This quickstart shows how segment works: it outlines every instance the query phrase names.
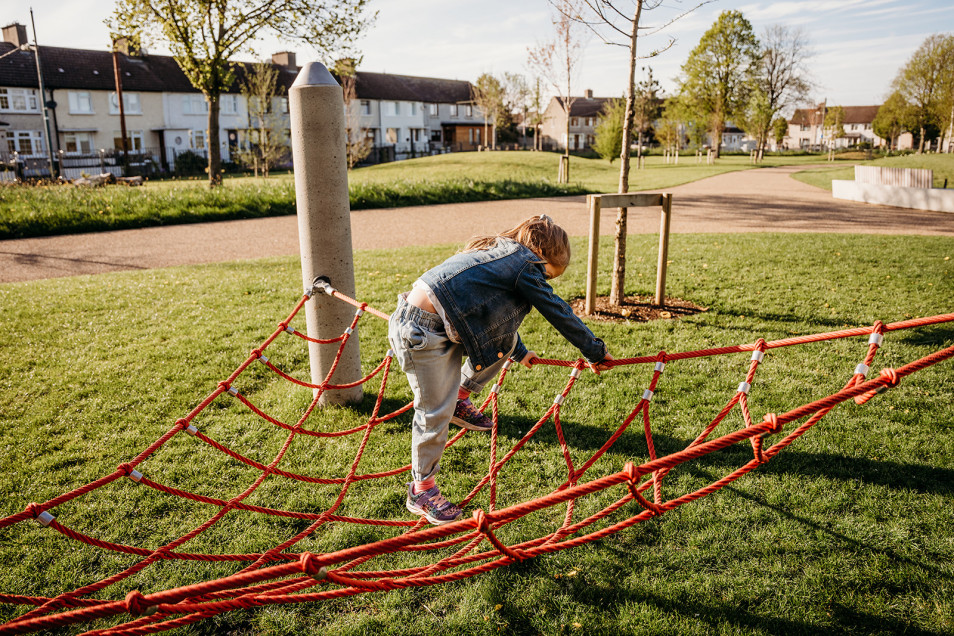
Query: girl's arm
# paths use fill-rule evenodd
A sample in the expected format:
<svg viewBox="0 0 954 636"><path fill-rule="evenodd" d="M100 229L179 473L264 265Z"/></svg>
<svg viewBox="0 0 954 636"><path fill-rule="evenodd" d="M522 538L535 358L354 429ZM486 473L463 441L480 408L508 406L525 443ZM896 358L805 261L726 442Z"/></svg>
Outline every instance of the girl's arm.
<svg viewBox="0 0 954 636"><path fill-rule="evenodd" d="M543 268L538 264L528 262L516 279L516 289L557 331L580 351L585 359L592 363L602 363L608 354L606 346L574 313L568 303L557 295L544 277Z"/></svg>

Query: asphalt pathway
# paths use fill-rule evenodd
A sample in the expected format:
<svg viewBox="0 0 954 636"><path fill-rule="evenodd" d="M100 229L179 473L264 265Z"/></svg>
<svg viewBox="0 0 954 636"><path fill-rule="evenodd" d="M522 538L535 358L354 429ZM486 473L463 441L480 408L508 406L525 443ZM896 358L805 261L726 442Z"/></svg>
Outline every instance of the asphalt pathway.
<svg viewBox="0 0 954 636"><path fill-rule="evenodd" d="M790 175L805 166L769 168L732 172L665 190L673 194L672 233L800 232L906 234L954 236L954 214L913 210L844 201L832 198L830 192L793 180ZM297 217L281 217L185 225L41 238L0 241L0 283L182 265L233 261L299 253ZM589 219L584 197L578 196L354 211L352 215L352 244L356 250L392 248L416 245L463 243L472 235L492 233L511 227L528 216L548 213L573 236L587 236ZM630 209L627 231L632 234L659 232L658 208ZM601 234L614 234L616 211L610 208L601 214Z"/></svg>

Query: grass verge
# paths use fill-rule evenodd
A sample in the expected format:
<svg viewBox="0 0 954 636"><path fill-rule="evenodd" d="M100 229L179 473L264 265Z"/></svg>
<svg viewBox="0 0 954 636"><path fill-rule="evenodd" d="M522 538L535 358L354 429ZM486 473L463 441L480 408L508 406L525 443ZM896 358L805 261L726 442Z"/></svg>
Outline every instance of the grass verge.
<svg viewBox="0 0 954 636"><path fill-rule="evenodd" d="M722 491L604 540L447 585L221 615L179 633L478 634L685 634L950 633L954 628L954 403L954 376L949 361L921 372L863 406L844 405L768 464ZM0 467L0 517L92 481L133 457L209 394L286 315L301 292L296 260L277 259L0 285ZM765 234L754 251L749 235L673 235L668 292L707 307L707 312L676 321L592 325L618 357L755 342L952 311L954 241L944 237ZM124 480L55 509L58 521L101 539L154 549L200 525L216 508L177 499ZM79 545L31 521L0 531L0 593L54 595L120 571L139 559ZM665 455L683 448L731 397L749 365L747 354L671 362L665 370L650 409L657 451ZM866 337L770 351L753 384L750 401L754 416L787 410L840 389L866 351ZM593 453L638 401L652 373L644 366L582 376L561 414L571 456L576 463ZM140 468L152 480L214 497L234 497L258 474L182 434ZM386 312L420 272L455 251L454 245L356 254L357 297ZM546 409L567 378L566 369L517 369L511 374L501 398L501 445L509 449ZM566 477L565 459L550 424L503 471L499 507L545 494ZM303 529L303 522L234 512L184 549L217 553L256 552L276 545ZM230 399L218 399L196 423L207 435L262 462L274 455L285 436ZM120 599L133 587L147 593L235 572L239 567L195 562L157 564L99 596ZM343 437L318 444L303 438L296 441L281 468L318 476L337 476L345 472L358 440ZM241 377L237 388L268 412L288 422L300 414L311 392L274 379L256 366ZM487 438L469 434L445 455L440 484L451 498L463 496L487 470ZM887 334L870 376L884 366L896 366L953 343L954 330L950 325ZM663 486L666 498L710 482L751 458L750 446L742 444L671 472ZM403 479L398 476L353 488L342 514L403 519ZM327 508L337 491L270 478L249 502L309 512ZM361 472L400 465L408 461L409 414L376 429ZM391 536L394 531L333 525L290 549L325 551ZM648 459L646 444L636 423L586 475L590 479ZM656 260L653 236L632 236L627 293L651 294ZM574 358L571 347L535 313L524 323L523 339L544 357ZM561 523L565 508L527 517L500 534L507 543L548 533ZM372 396L360 408L316 412L309 428L334 431L365 422ZM360 330L362 355L368 370L387 350L383 322L366 315ZM269 348L269 359L299 377L307 377L307 352L289 337ZM554 285L566 299L583 293L583 245L576 244L577 261ZM410 397L399 372L390 381L384 409L393 409ZM403 567L434 560L403 552L385 565ZM616 492L580 505L577 516L620 495ZM12 605L0 605L0 621L20 613ZM724 426L740 427L737 411Z"/></svg>
<svg viewBox="0 0 954 636"><path fill-rule="evenodd" d="M296 210L293 176L281 175L266 179L248 177L227 179L222 187L211 190L201 181L152 182L141 188L118 186L91 189L66 186L0 186L0 240L7 239L293 214ZM512 152L452 153L353 170L349 175L351 208L359 209L582 194L588 192L616 192L619 164L577 157L571 159L571 184L556 184L557 154L548 153ZM709 167L685 157L680 165L666 165L661 157L648 157L645 170L632 172L630 189L647 190L664 188L728 171L751 168L746 157L728 157ZM807 161L806 157L788 157L787 161Z"/></svg>

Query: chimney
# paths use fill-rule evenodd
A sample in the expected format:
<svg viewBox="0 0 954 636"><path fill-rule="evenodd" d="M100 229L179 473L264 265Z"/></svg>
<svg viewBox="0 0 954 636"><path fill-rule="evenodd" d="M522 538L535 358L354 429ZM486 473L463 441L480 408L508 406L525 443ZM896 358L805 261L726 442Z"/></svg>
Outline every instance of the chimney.
<svg viewBox="0 0 954 636"><path fill-rule="evenodd" d="M591 89L586 89L585 92L585 98L588 99L593 99L593 90Z"/></svg>
<svg viewBox="0 0 954 636"><path fill-rule="evenodd" d="M296 60L296 53L286 51L284 52L274 53L272 56L272 63L281 66L293 69L297 67Z"/></svg>
<svg viewBox="0 0 954 636"><path fill-rule="evenodd" d="M18 48L28 43L26 26L18 23L13 23L2 28L3 41L12 44Z"/></svg>

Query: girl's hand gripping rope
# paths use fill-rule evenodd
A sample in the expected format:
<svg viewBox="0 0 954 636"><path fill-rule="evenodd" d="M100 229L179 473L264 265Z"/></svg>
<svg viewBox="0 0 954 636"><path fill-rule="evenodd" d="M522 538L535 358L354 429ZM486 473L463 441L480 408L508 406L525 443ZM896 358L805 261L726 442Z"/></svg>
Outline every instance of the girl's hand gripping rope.
<svg viewBox="0 0 954 636"><path fill-rule="evenodd" d="M608 352L605 357L600 362L596 363L588 363L589 367L598 375L603 371L607 371L613 368L612 362L616 359L611 355Z"/></svg>

